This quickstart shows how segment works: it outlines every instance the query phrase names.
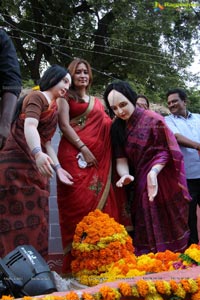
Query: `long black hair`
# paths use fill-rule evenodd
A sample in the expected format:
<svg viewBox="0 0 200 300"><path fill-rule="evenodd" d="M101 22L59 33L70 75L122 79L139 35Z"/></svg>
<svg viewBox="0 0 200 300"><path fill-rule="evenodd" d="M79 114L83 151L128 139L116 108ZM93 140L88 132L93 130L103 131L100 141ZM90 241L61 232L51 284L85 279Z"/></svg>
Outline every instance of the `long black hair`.
<svg viewBox="0 0 200 300"><path fill-rule="evenodd" d="M135 106L136 102L137 95L128 82L124 81L114 81L114 82L108 85L104 93L104 100L111 118L115 117L114 116L114 113L110 106L109 102L108 101L108 97L109 93L113 90L115 90L122 94ZM126 140L125 130L126 126L126 121L119 118L115 118L112 125L111 130L111 136L113 147L117 148L124 145Z"/></svg>

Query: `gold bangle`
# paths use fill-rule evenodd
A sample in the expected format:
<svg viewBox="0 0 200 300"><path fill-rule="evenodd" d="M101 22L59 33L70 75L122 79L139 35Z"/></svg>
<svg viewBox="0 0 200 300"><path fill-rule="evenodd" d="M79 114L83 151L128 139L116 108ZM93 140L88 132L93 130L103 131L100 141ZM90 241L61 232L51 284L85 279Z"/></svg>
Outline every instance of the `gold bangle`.
<svg viewBox="0 0 200 300"><path fill-rule="evenodd" d="M84 147L85 146L87 145L83 144L78 148L80 149Z"/></svg>

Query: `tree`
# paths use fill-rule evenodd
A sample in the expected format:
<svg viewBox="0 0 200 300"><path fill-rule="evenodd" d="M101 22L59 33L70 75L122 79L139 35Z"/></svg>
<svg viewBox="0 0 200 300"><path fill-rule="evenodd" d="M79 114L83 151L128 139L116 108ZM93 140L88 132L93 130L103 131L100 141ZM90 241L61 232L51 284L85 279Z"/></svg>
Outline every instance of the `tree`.
<svg viewBox="0 0 200 300"><path fill-rule="evenodd" d="M176 86L185 87L185 82L189 75L185 72L185 68L192 63L193 57L192 41L196 39L200 23L198 1L191 1L198 6L187 8L168 8L158 11L154 11L155 2L146 0L58 0L54 2L39 0L2 0L0 6L3 18L1 24L13 38L21 63L23 78L37 81L43 68L48 64L58 63L66 66L75 57L81 57L87 59L93 67L95 92L102 91L108 82L115 79L129 80L138 92L144 92L158 100L169 87ZM175 1L181 5L183 1ZM160 0L161 4L166 2Z"/></svg>

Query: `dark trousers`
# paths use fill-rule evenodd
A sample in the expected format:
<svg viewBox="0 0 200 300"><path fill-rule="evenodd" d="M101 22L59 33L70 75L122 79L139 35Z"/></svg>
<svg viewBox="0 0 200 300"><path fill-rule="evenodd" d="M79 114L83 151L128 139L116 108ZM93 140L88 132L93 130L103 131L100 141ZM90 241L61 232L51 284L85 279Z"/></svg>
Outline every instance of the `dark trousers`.
<svg viewBox="0 0 200 300"><path fill-rule="evenodd" d="M193 244L198 244L199 240L198 236L197 219L197 205L199 205L200 207L200 178L198 179L187 179L187 181L189 192L192 198L192 201L190 202L189 209L189 219L188 226L189 224L190 234L189 245Z"/></svg>

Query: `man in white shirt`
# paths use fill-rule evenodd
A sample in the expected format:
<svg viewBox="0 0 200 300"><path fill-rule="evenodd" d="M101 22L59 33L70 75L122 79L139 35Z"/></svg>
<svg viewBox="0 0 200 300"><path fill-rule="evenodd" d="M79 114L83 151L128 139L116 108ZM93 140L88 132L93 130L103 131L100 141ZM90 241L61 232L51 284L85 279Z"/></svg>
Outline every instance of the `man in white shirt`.
<svg viewBox="0 0 200 300"><path fill-rule="evenodd" d="M166 122L167 124L174 134L176 138L184 157L184 161L187 180L188 188L193 201L190 202L189 215L190 239L189 244L193 243L198 244L199 240L198 238L197 221L197 214L196 210L198 205L200 205L200 114L192 113L187 110L187 95L182 89L176 88L168 91L167 95L167 99L168 107L171 113L170 115L165 117Z"/></svg>

